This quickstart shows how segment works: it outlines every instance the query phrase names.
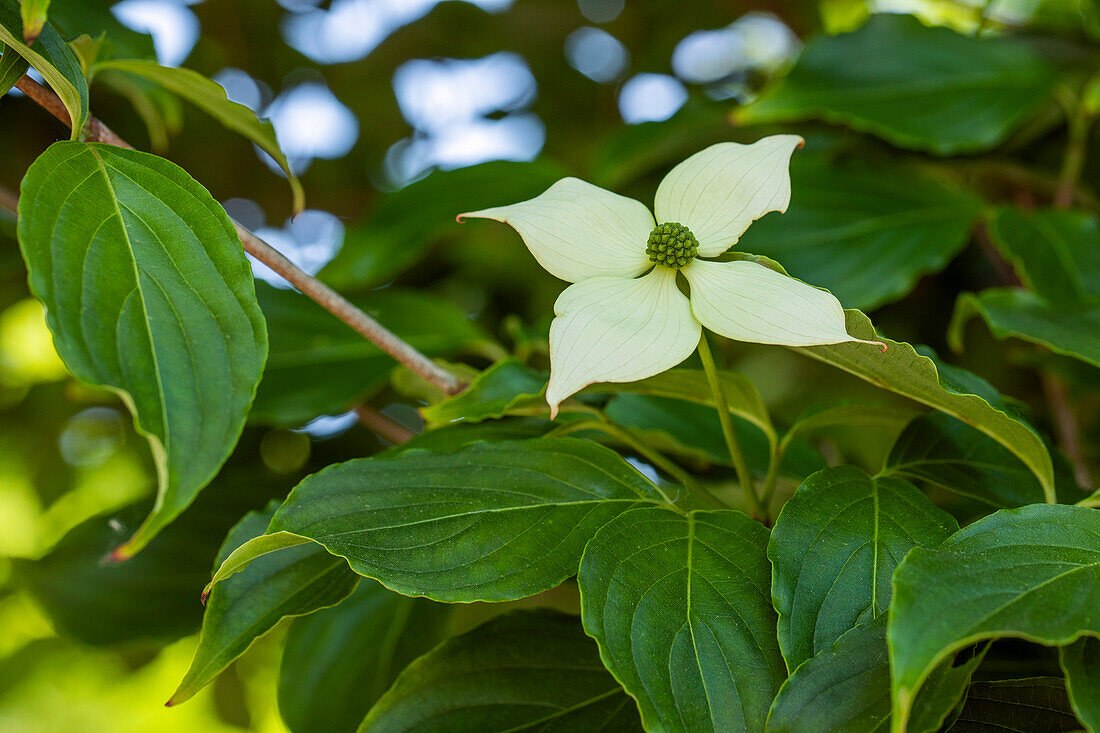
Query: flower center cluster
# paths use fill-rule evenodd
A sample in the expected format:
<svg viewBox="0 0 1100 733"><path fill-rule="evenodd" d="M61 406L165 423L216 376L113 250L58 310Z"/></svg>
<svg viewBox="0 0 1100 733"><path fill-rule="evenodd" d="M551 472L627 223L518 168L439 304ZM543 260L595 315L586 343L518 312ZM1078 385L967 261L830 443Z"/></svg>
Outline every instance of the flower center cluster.
<svg viewBox="0 0 1100 733"><path fill-rule="evenodd" d="M695 237L687 227L677 222L667 222L658 225L649 236L647 244L646 253L653 263L675 269L681 269L697 256L698 243Z"/></svg>

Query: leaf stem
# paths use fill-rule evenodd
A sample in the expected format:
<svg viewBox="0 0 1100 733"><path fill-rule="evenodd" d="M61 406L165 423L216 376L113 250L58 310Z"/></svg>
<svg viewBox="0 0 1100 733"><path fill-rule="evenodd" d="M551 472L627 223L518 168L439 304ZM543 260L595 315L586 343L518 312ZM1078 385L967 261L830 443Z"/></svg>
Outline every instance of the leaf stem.
<svg viewBox="0 0 1100 733"><path fill-rule="evenodd" d="M781 465L790 441L785 436L781 440L772 442L770 447L768 472L765 478L761 498L762 506L769 507L775 491Z"/></svg>
<svg viewBox="0 0 1100 733"><path fill-rule="evenodd" d="M243 249L289 282L296 288L403 365L448 394L456 394L464 386L456 377L435 363L325 284L300 269L282 254L237 222L231 220L242 242ZM61 101L54 93L25 75L15 86L65 125L71 125L68 113ZM128 149L134 149L95 117L89 117L83 136L85 140L104 143Z"/></svg>
<svg viewBox="0 0 1100 733"><path fill-rule="evenodd" d="M702 332L698 348L698 352L704 368L708 383L714 396L721 426L727 447L747 505L748 513L752 518L763 521L767 520L767 513L757 496L748 465L737 439L728 405L707 339L706 332Z"/></svg>
<svg viewBox="0 0 1100 733"><path fill-rule="evenodd" d="M1068 140L1063 159L1063 163L1059 177L1059 182L1053 200L1054 207L1064 209L1072 206L1075 196L1075 190L1082 171L1087 151L1088 136L1094 118L1087 106L1082 100L1077 100L1076 107L1068 120Z"/></svg>

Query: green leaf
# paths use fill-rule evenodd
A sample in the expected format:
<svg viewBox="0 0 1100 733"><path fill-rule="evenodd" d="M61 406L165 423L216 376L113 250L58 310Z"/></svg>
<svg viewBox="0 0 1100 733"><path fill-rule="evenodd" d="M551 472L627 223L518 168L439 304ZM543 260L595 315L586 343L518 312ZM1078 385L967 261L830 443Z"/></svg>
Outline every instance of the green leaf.
<svg viewBox="0 0 1100 733"><path fill-rule="evenodd" d="M1043 488L1035 475L1009 450L963 422L943 414L928 414L915 419L900 435L891 450L881 473L930 483L957 494L974 499L997 508L1011 508L1044 501Z"/></svg>
<svg viewBox="0 0 1100 733"><path fill-rule="evenodd" d="M577 618L549 610L523 610L496 617L466 634L452 638L411 664L361 723L360 733L426 733L433 730L454 733L481 733L487 731L636 731L642 731L635 706L601 664L595 645L583 633Z"/></svg>
<svg viewBox="0 0 1100 733"><path fill-rule="evenodd" d="M251 270L235 232L222 206L181 168L156 156L106 145L66 142L54 144L34 162L23 180L19 217L19 238L34 294L45 303L56 348L71 372L82 380L117 390L131 407L139 430L149 438L159 475L158 500L152 513L127 543L116 550L115 558L124 559L138 551L193 500L221 467L239 437L267 355L266 327L256 300Z"/></svg>
<svg viewBox="0 0 1100 733"><path fill-rule="evenodd" d="M952 733L988 733L1004 731L1008 733L1058 733L1081 730L1081 726L1075 716L1067 696L1065 681L1055 677L972 682L965 703L957 719L948 730Z"/></svg>
<svg viewBox="0 0 1100 733"><path fill-rule="evenodd" d="M863 27L851 33L817 37L809 42L791 72L735 116L738 124L758 124L816 118L880 136L895 145L946 155L987 150L1001 142L1050 96L1056 79L1052 69L1026 45L1012 38L975 39L942 27L927 27L913 16L897 14L874 15Z"/></svg>
<svg viewBox="0 0 1100 733"><path fill-rule="evenodd" d="M49 23L44 26L33 48L23 43L22 21L14 0L0 0L0 41L21 56L38 71L61 100L73 122L71 126L71 139L76 140L81 135L89 113L88 86L79 61L69 46Z"/></svg>
<svg viewBox="0 0 1100 733"><path fill-rule="evenodd" d="M113 70L133 75L150 81L192 103L217 120L228 129L250 140L267 153L276 161L285 173L292 190L294 211L299 212L305 208L304 192L285 155L282 151L271 123L267 119L260 120L251 109L228 99L225 90L221 85L190 69L161 66L154 61L139 59L115 59L97 63L92 69L93 74L106 70Z"/></svg>
<svg viewBox="0 0 1100 733"><path fill-rule="evenodd" d="M954 519L908 482L891 478L871 478L855 466L838 466L820 471L807 478L781 510L769 541L767 554L772 565L772 602L778 614L778 639L789 671L826 649L851 628L886 614L890 602L891 576L903 557L915 546L937 546L959 527Z"/></svg>
<svg viewBox="0 0 1100 733"><path fill-rule="evenodd" d="M445 425L459 420L474 422L502 417L520 408L548 408L544 396L547 378L545 374L524 365L511 357L494 364L483 372L462 392L420 410L429 426Z"/></svg>
<svg viewBox="0 0 1100 733"><path fill-rule="evenodd" d="M1100 366L1100 301L1053 304L1028 291L1015 288L994 288L977 294L965 293L959 297L948 330L949 343L955 351L963 351L963 334L966 323L976 315L983 319L995 337L1001 340L1014 337L1045 346L1058 353L1079 359L1094 366Z"/></svg>
<svg viewBox="0 0 1100 733"><path fill-rule="evenodd" d="M170 706L184 702L215 678L258 639L285 617L304 615L338 603L352 592L359 580L342 558L335 557L313 543L283 549L258 559L232 578L217 585L207 599L199 641L192 663L168 704ZM278 505L273 501L264 511L247 513L229 532L220 550L215 566L221 565L232 552L247 541L263 535Z"/></svg>
<svg viewBox="0 0 1100 733"><path fill-rule="evenodd" d="M56 27L64 38L71 40L86 34L101 41L99 58L134 58L155 59L155 49L150 34L135 31L122 24L111 11L111 7L116 4L115 0L52 0L50 8L50 23Z"/></svg>
<svg viewBox="0 0 1100 733"><path fill-rule="evenodd" d="M886 633L887 617L883 614L846 632L832 645L798 667L784 683L772 705L767 724L767 733L877 733L889 729L890 705L890 674ZM909 728L910 733L930 733L939 729L943 721L964 695L971 676L984 656L984 650L956 666L946 661L933 674L919 696Z"/></svg>
<svg viewBox="0 0 1100 733"><path fill-rule="evenodd" d="M0 97L6 95L25 74L30 66L24 58L4 44L0 43L0 51L4 55L0 57Z"/></svg>
<svg viewBox="0 0 1100 733"><path fill-rule="evenodd" d="M769 570L765 550L769 533L762 525L733 510L695 511L685 515L653 506L625 512L602 528L586 547L578 576L585 630L598 641L604 663L638 704L647 730L701 732L762 731L769 706L786 673L775 637L776 618L769 598Z"/></svg>
<svg viewBox="0 0 1100 733"><path fill-rule="evenodd" d="M1066 686L1072 706L1080 720L1085 723L1090 732L1100 731L1100 639L1090 636L1084 637L1060 650L1061 664L1066 676Z"/></svg>
<svg viewBox="0 0 1100 733"><path fill-rule="evenodd" d="M383 195L377 207L360 225L348 231L341 249L319 274L325 282L338 289L366 288L383 284L422 259L442 238L459 239L470 237L511 237L510 232L491 233L487 228L460 227L454 222L457 214L535 197L568 173L558 165L543 159L532 163L492 162L450 171L438 171L397 191Z"/></svg>
<svg viewBox="0 0 1100 733"><path fill-rule="evenodd" d="M779 260L793 276L831 291L847 307L870 309L910 293L920 276L941 270L967 243L974 220L980 215L982 200L917 168L889 161L885 163L831 161L822 156L795 156L791 165L793 198L784 216L769 216L754 224L737 243L738 250L759 253Z"/></svg>
<svg viewBox="0 0 1100 733"><path fill-rule="evenodd" d="M963 420L1003 445L1019 457L1038 478L1048 502L1055 502L1055 493L1052 460L1042 441L1032 428L1012 415L999 404L996 392L987 383L962 369L944 366L931 358L920 354L909 344L885 339L877 334L869 319L858 310L847 310L846 315L847 332L858 339L883 341L888 347L886 354L866 345L853 343L797 348L797 352L840 368L864 380Z"/></svg>
<svg viewBox="0 0 1100 733"><path fill-rule="evenodd" d="M1028 213L1005 207L998 210L989 223L989 235L1004 257L1012 263L1019 278L1040 296L1053 303L1075 303L1100 298L1100 255L1095 244L1100 238L1100 221L1094 216L1079 212L1043 209Z"/></svg>
<svg viewBox="0 0 1100 733"><path fill-rule="evenodd" d="M295 428L321 414L334 414L346 411L387 384L396 361L315 302L294 291L256 283L257 296L269 327L270 355L250 416L255 421ZM485 350L490 338L454 304L423 292L390 288L354 298L354 303L414 347L432 356L452 355L465 350Z"/></svg>
<svg viewBox="0 0 1100 733"><path fill-rule="evenodd" d="M569 438L479 443L445 455L409 450L392 456L354 460L332 466L304 480L291 493L270 524L268 537L282 532L289 542L296 536L309 538L348 560L353 570L403 594L448 602L503 601L525 597L555 587L576 572L582 549L597 529L622 512L641 505L669 503L667 497L616 453L594 443ZM249 544L240 549L239 563L249 558ZM271 551L261 546L253 556Z"/></svg>
<svg viewBox="0 0 1100 733"><path fill-rule="evenodd" d="M372 581L364 580L350 597L336 606L293 621L288 631L279 669L278 702L282 718L293 733L353 733L376 700L383 695L406 666L445 638L445 626L450 613L448 606L398 595Z"/></svg>
<svg viewBox="0 0 1100 733"><path fill-rule="evenodd" d="M24 39L28 46L32 45L42 32L44 26L47 22L50 0L20 0L20 6Z"/></svg>
<svg viewBox="0 0 1100 733"><path fill-rule="evenodd" d="M956 650L982 640L1014 636L1040 644L1063 646L1085 635L1100 635L1100 619L1095 612L1100 602L1100 513L1081 507L1039 504L1011 510L1001 510L968 526L935 549L915 548L905 559L894 576L895 589L889 631L895 722L895 730L903 730L915 696L931 669Z"/></svg>

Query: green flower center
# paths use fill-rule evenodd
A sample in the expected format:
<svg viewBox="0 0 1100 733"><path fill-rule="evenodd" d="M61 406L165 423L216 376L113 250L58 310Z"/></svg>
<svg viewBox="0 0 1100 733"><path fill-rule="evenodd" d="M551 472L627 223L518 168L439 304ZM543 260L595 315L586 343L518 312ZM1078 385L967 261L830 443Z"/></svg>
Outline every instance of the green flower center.
<svg viewBox="0 0 1100 733"><path fill-rule="evenodd" d="M674 269L681 269L697 256L698 243L695 237L687 227L677 222L667 222L658 225L649 236L647 244L646 253L652 262Z"/></svg>

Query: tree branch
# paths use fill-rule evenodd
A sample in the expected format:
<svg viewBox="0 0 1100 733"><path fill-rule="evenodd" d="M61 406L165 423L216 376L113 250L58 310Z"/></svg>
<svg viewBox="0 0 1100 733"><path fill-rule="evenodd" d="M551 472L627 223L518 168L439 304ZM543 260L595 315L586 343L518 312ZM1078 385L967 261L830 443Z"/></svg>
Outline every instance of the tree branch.
<svg viewBox="0 0 1100 733"><path fill-rule="evenodd" d="M463 386L460 381L328 286L299 268L282 254L237 222L232 222L241 240L244 250L284 278L296 288L402 364L448 394L459 392ZM61 101L53 92L24 75L16 85L18 89L64 124L71 127L68 113ZM132 147L96 118L90 116L83 135L87 141L104 143L128 149Z"/></svg>

